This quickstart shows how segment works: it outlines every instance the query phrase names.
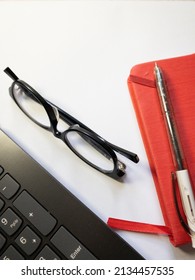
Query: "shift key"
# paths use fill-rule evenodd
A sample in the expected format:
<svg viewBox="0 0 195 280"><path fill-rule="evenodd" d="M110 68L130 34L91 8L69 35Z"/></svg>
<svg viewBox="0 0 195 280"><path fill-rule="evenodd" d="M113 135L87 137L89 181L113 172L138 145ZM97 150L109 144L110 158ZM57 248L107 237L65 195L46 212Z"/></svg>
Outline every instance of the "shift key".
<svg viewBox="0 0 195 280"><path fill-rule="evenodd" d="M37 229L45 236L49 234L52 231L56 224L56 219L40 204L28 193L24 190L17 198L14 202L13 204Z"/></svg>

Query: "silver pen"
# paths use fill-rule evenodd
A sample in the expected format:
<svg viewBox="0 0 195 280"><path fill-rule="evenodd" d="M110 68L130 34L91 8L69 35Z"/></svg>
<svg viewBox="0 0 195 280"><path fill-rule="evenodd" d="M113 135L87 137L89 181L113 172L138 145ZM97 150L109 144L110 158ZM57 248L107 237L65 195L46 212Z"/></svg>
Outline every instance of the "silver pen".
<svg viewBox="0 0 195 280"><path fill-rule="evenodd" d="M164 117L167 129L168 136L171 147L173 159L176 167L176 172L175 172L178 184L181 197L182 204L187 221L190 232L192 243L192 247L195 248L195 201L191 183L188 171L185 167L184 164L183 156L179 140L179 136L176 127L170 102L168 93L162 71L159 66L155 62L154 72L156 81L156 85Z"/></svg>

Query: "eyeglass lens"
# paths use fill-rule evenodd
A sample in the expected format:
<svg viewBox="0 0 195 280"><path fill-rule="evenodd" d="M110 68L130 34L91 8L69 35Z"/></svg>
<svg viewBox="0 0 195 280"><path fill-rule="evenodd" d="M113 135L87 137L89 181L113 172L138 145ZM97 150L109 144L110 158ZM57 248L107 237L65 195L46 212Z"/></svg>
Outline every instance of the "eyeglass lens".
<svg viewBox="0 0 195 280"><path fill-rule="evenodd" d="M71 146L76 152L77 153L86 159L91 163L102 170L109 172L113 171L114 167L114 163L112 158L108 152L94 140L90 138L86 135L80 132L74 131L69 131L66 136L66 138Z"/></svg>
<svg viewBox="0 0 195 280"><path fill-rule="evenodd" d="M19 106L29 117L42 126L46 127L50 127L50 122L49 118L45 109L39 101L34 95L32 95L30 91L25 90L21 85L16 83L13 88L13 94L16 101Z"/></svg>

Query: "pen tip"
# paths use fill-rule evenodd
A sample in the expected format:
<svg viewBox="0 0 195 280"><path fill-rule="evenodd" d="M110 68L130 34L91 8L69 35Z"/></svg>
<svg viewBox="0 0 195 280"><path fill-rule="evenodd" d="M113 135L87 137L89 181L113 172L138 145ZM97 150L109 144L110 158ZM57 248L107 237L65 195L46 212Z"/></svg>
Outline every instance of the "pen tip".
<svg viewBox="0 0 195 280"><path fill-rule="evenodd" d="M158 67L157 63L155 61L155 67Z"/></svg>

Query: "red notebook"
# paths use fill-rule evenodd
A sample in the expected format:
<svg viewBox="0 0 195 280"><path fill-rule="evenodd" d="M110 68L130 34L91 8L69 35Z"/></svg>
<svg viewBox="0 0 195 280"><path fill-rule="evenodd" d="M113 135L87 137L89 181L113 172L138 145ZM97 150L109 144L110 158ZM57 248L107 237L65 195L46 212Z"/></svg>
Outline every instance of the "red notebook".
<svg viewBox="0 0 195 280"><path fill-rule="evenodd" d="M165 123L158 96L155 84L154 71L155 61L134 66L131 71L128 80L128 85L143 140L147 154L156 189L165 223L165 227L158 227L158 225L152 225L120 220L109 218L108 223L111 227L137 231L163 233L169 235L170 240L174 246L178 246L190 242L190 238L184 229L181 224L176 210L173 192L171 173L175 170ZM191 178L194 194L195 192L195 54L156 61L158 65L162 70L166 81L171 103L172 105L176 124L187 167Z"/></svg>

